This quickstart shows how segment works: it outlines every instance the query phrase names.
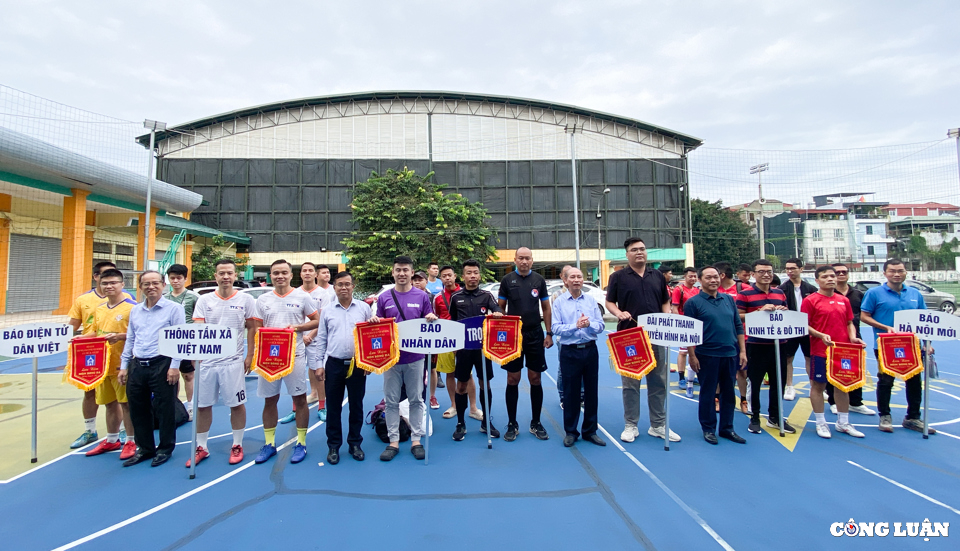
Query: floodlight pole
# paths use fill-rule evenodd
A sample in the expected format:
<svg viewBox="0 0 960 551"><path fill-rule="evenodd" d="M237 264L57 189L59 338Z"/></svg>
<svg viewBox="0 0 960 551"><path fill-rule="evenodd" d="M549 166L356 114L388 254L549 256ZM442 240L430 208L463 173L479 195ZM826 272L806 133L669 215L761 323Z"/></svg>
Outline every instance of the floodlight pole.
<svg viewBox="0 0 960 551"><path fill-rule="evenodd" d="M960 175L960 128L954 128L948 130L947 136L950 137L955 138L956 142L957 153L958 167L958 175Z"/></svg>
<svg viewBox="0 0 960 551"><path fill-rule="evenodd" d="M793 224L794 228L794 257L799 259L798 234L797 223L801 222L801 219L798 217L795 217L788 219L788 222Z"/></svg>
<svg viewBox="0 0 960 551"><path fill-rule="evenodd" d="M575 134L577 130L576 123L566 127L565 131L570 134L570 147L572 175L573 197L574 224L576 263L577 270L581 269L580 254L579 216L578 203L577 178L576 160L575 139Z"/></svg>
<svg viewBox="0 0 960 551"><path fill-rule="evenodd" d="M152 232L151 215L152 183L154 179L154 158L155 134L157 130L161 131L166 129L166 123L149 120L144 120L144 127L150 130L149 154L145 211L144 228L144 253L142 263L142 270L145 271L148 269L150 241L150 236Z"/></svg>
<svg viewBox="0 0 960 551"><path fill-rule="evenodd" d="M761 174L769 169L769 163L763 163L750 167L750 174L757 174L758 178L758 190L759 218L757 222L758 226L758 233L760 244L760 258L765 260L766 256L765 252L763 215L765 200L762 191L762 179Z"/></svg>
<svg viewBox="0 0 960 551"><path fill-rule="evenodd" d="M601 276L601 221L602 215L600 211L601 202L599 199L598 201L596 218L597 220L598 242L597 248L598 252L598 264L597 279L600 280ZM602 196L602 201L605 205L607 196L611 190L608 188L604 188Z"/></svg>

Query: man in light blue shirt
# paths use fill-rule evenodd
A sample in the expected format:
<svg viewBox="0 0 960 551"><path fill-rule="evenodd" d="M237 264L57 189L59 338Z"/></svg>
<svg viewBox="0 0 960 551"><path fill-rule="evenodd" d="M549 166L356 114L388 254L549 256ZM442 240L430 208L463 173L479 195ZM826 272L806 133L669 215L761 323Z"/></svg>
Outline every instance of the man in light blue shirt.
<svg viewBox="0 0 960 551"><path fill-rule="evenodd" d="M361 433L364 418L363 405L367 372L355 366L353 362L355 351L353 332L356 325L369 320L373 316L370 307L364 302L353 299L354 284L352 275L348 272L341 272L336 275L333 286L337 295L337 301L322 309L316 339L319 358L326 358L325 363L316 369L317 380L323 382L327 399L326 435L328 448L327 463L333 465L339 463L339 449L343 441L342 428L342 401L346 389L349 400L349 431L347 440L350 454L357 461L364 461L364 453L360 446L363 440Z"/></svg>
<svg viewBox="0 0 960 551"><path fill-rule="evenodd" d="M877 357L877 334L896 331L893 326L895 313L902 310L927 309L922 296L918 290L903 284L907 277L907 272L902 260L893 258L884 262L884 272L887 282L866 292L861 305L861 321L874 328L874 353ZM907 413L902 423L903 427L923 433L923 422L921 418L922 378L918 375L906 380ZM879 431L893 433L890 401L895 378L879 371L879 380L877 384L877 404L880 417ZM929 435L937 432L929 426Z"/></svg>
<svg viewBox="0 0 960 551"><path fill-rule="evenodd" d="M186 324L183 306L163 297L164 276L157 271L149 270L140 275L139 286L146 299L130 311L126 342L122 353L118 382L126 384L130 416L134 427L137 452L122 464L127 467L152 458L152 466L156 467L168 461L175 447L176 437L175 404L180 373L176 367L181 359L159 355L159 338L162 328ZM154 416L159 422L159 446L155 445L153 424Z"/></svg>
<svg viewBox="0 0 960 551"><path fill-rule="evenodd" d="M594 299L582 293L583 275L579 269L571 268L567 273L566 283L569 293L559 296L554 303L551 330L560 346L559 358L564 387L563 413L565 436L562 444L567 447L572 446L581 434L577 429L580 411L578 400L579 391L582 385L584 392L584 417L582 427L582 439L600 446L606 446L605 441L597 435L598 383L599 356L596 342L598 335L604 331L604 323L598 305Z"/></svg>

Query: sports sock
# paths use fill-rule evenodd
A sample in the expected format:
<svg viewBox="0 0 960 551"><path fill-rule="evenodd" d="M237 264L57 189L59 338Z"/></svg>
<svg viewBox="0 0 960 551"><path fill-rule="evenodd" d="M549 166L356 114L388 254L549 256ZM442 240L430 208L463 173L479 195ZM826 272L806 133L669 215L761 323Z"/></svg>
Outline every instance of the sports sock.
<svg viewBox="0 0 960 551"><path fill-rule="evenodd" d="M188 399L183 402L184 407L189 411L192 411L193 407L193 403L191 399Z"/></svg>
<svg viewBox="0 0 960 551"><path fill-rule="evenodd" d="M84 419L85 430L91 432L97 432L96 423L96 417L92 418Z"/></svg>
<svg viewBox="0 0 960 551"><path fill-rule="evenodd" d="M543 392L542 385L531 385L530 393L532 409L532 423L540 423L540 416L543 403Z"/></svg>
<svg viewBox="0 0 960 551"><path fill-rule="evenodd" d="M816 423L818 424L822 424L826 422L825 419L825 413L815 413Z"/></svg>
<svg viewBox="0 0 960 551"><path fill-rule="evenodd" d="M119 429L121 431L125 431L125 425L124 421L121 420L120 426Z"/></svg>
<svg viewBox="0 0 960 551"><path fill-rule="evenodd" d="M509 423L516 423L516 416L519 393L519 389L518 385L512 385L508 384L506 389L505 396L506 405L508 416Z"/></svg>
<svg viewBox="0 0 960 551"><path fill-rule="evenodd" d="M848 424L849 422L849 413L847 412L839 412L838 414L839 420L839 424Z"/></svg>
<svg viewBox="0 0 960 551"><path fill-rule="evenodd" d="M119 441L119 433L108 433L107 436L107 442L113 444L111 443L115 443Z"/></svg>
<svg viewBox="0 0 960 551"><path fill-rule="evenodd" d="M233 439L233 445L235 446L239 445L242 446L242 442L244 434L244 429L236 429L232 431Z"/></svg>
<svg viewBox="0 0 960 551"><path fill-rule="evenodd" d="M325 400L319 400L318 403L318 409L325 409Z"/></svg>
<svg viewBox="0 0 960 551"><path fill-rule="evenodd" d="M305 446L307 433L307 428L303 428L297 427L297 443Z"/></svg>
<svg viewBox="0 0 960 551"><path fill-rule="evenodd" d="M275 437L276 427L268 429L266 427L264 430L265 440L265 444L275 445Z"/></svg>
<svg viewBox="0 0 960 551"><path fill-rule="evenodd" d="M209 435L209 431L201 433L199 431L197 434L197 441L198 447L203 447L201 448L207 449L207 443Z"/></svg>
<svg viewBox="0 0 960 551"><path fill-rule="evenodd" d="M458 424L465 424L465 413L468 406L468 398L467 394L461 394L457 393L455 396L455 405L457 410L457 414Z"/></svg>

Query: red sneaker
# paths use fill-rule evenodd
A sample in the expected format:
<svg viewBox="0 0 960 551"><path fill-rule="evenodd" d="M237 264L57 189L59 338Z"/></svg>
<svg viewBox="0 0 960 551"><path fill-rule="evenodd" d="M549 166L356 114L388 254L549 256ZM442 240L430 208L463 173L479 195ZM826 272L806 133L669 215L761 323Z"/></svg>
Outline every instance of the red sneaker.
<svg viewBox="0 0 960 551"><path fill-rule="evenodd" d="M113 451L119 450L122 446L122 445L119 441L112 443L107 442L106 440L101 440L97 446L90 450L85 453L86 456L94 456Z"/></svg>
<svg viewBox="0 0 960 551"><path fill-rule="evenodd" d="M430 408L433 409L439 409L439 404L437 399L435 396L431 396L430 399Z"/></svg>
<svg viewBox="0 0 960 551"><path fill-rule="evenodd" d="M119 458L121 460L125 460L130 458L134 456L136 452L137 447L135 442L132 437L128 437L127 441L123 446Z"/></svg>
<svg viewBox="0 0 960 551"><path fill-rule="evenodd" d="M209 453L202 446L198 446L196 452L195 456L195 460L197 464L209 456ZM189 468L191 465L190 459L186 461L185 467Z"/></svg>
<svg viewBox="0 0 960 551"><path fill-rule="evenodd" d="M241 445L234 445L231 449L231 454L229 460L229 464L234 465L239 463L244 460L244 456L243 449Z"/></svg>

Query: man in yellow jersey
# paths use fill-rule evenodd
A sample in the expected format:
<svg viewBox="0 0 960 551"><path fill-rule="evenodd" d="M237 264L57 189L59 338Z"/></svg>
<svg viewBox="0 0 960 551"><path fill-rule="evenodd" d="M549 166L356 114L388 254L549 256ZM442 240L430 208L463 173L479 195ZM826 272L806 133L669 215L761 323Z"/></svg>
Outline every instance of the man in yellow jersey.
<svg viewBox="0 0 960 551"><path fill-rule="evenodd" d="M133 434L133 425L130 419L125 386L119 383L117 375L126 338L130 311L137 304L123 292L123 274L117 269L101 269L99 284L107 298L95 311L89 333L105 337L109 343L110 353L107 377L95 390L96 404L106 406L107 438L86 453L87 457L121 449L120 460L126 460L133 456L136 450ZM121 419L131 432L125 443L121 443L119 436Z"/></svg>
<svg viewBox="0 0 960 551"><path fill-rule="evenodd" d="M101 272L107 269L117 269L113 262L100 262L95 265L93 269L94 288L80 295L74 302L69 312L69 323L75 332L87 333L94 320L94 313L97 307L106 301L106 297L99 284ZM82 403L82 411L84 419L85 431L71 444L70 449L78 449L97 441L96 417L98 408L95 390L85 391ZM126 298L133 298L125 293Z"/></svg>

